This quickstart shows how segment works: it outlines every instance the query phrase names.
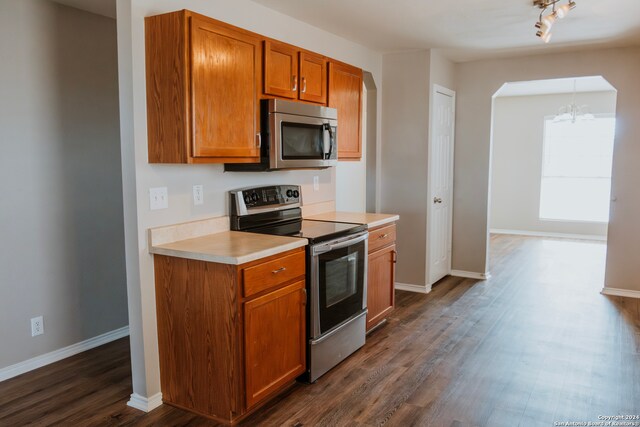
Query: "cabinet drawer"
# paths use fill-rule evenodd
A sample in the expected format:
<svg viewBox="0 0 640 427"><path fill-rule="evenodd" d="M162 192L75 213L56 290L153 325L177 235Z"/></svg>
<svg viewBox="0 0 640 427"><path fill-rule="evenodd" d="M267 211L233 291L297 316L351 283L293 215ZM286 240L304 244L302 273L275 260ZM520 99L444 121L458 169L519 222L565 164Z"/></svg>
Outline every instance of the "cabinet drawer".
<svg viewBox="0 0 640 427"><path fill-rule="evenodd" d="M394 243L396 239L396 224L390 224L392 225L385 226L369 231L368 249L369 253L387 245Z"/></svg>
<svg viewBox="0 0 640 427"><path fill-rule="evenodd" d="M243 296L248 297L255 294L298 277L305 275L305 251L301 252L286 256L247 268L243 270Z"/></svg>

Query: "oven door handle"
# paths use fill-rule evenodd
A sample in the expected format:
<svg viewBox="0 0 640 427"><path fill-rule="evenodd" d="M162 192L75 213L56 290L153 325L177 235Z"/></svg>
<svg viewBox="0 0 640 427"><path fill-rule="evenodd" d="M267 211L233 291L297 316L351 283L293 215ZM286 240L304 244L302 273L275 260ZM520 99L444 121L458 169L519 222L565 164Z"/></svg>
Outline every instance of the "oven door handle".
<svg viewBox="0 0 640 427"><path fill-rule="evenodd" d="M366 231L352 237L321 244L313 247L312 250L313 256L319 255L328 252L350 246L368 239L368 232Z"/></svg>

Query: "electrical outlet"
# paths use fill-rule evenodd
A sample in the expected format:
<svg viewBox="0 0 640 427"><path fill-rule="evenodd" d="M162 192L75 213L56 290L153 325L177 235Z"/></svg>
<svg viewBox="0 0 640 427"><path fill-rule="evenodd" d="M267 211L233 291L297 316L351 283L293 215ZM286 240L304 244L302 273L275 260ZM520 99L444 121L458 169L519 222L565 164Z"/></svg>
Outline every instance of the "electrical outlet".
<svg viewBox="0 0 640 427"><path fill-rule="evenodd" d="M150 209L153 210L164 209L168 208L168 192L167 187L160 187L156 188L149 188L150 205Z"/></svg>
<svg viewBox="0 0 640 427"><path fill-rule="evenodd" d="M314 191L319 191L319 176L314 176L313 179L313 185Z"/></svg>
<svg viewBox="0 0 640 427"><path fill-rule="evenodd" d="M204 185L193 185L193 204L196 205L201 205L204 203L203 186Z"/></svg>
<svg viewBox="0 0 640 427"><path fill-rule="evenodd" d="M34 337L38 335L42 335L44 332L43 316L37 316L39 317L32 318L31 321L31 333L32 337Z"/></svg>

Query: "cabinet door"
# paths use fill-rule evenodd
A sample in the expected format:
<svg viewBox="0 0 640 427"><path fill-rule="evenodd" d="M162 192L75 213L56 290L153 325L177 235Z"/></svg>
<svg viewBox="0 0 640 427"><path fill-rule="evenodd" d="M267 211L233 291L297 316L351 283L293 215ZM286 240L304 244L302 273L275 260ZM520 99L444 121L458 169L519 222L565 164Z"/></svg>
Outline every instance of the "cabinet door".
<svg viewBox="0 0 640 427"><path fill-rule="evenodd" d="M363 82L362 75L362 70L346 65L331 62L329 66L329 81L328 106L337 109L338 113L338 159L355 160L360 159L362 154L361 145L361 120L362 86Z"/></svg>
<svg viewBox="0 0 640 427"><path fill-rule="evenodd" d="M300 52L300 94L299 99L322 104L326 104L327 100L327 61L321 56L304 52Z"/></svg>
<svg viewBox="0 0 640 427"><path fill-rule="evenodd" d="M281 97L294 99L298 97L298 50L294 47L281 43L269 41L265 41L264 54L265 59L264 90L265 94Z"/></svg>
<svg viewBox="0 0 640 427"><path fill-rule="evenodd" d="M383 249L370 253L368 259L368 273L367 306L368 310L367 317L367 331L381 322L393 309L394 305L394 296L396 244L382 248Z"/></svg>
<svg viewBox="0 0 640 427"><path fill-rule="evenodd" d="M306 363L305 354L305 316L306 294L304 281L300 281L245 303L244 308L245 369L246 387L246 399L247 409L295 378L304 372Z"/></svg>
<svg viewBox="0 0 640 427"><path fill-rule="evenodd" d="M229 158L229 162L233 162L233 158L259 157L259 140L256 135L258 98L259 94L258 79L260 68L260 41L252 36L200 18L192 17L191 36L191 104L193 113L192 130L193 157L212 157Z"/></svg>

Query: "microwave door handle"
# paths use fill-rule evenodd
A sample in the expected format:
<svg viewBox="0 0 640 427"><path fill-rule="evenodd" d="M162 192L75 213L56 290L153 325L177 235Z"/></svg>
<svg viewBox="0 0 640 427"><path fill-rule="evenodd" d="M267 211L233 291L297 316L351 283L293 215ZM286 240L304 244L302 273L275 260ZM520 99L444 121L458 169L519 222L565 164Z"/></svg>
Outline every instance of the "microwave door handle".
<svg viewBox="0 0 640 427"><path fill-rule="evenodd" d="M323 145L324 145L323 149L324 159L330 159L331 157L333 147L331 142L333 139L333 132L331 127L329 123L323 123ZM326 138L328 132L329 139Z"/></svg>

